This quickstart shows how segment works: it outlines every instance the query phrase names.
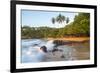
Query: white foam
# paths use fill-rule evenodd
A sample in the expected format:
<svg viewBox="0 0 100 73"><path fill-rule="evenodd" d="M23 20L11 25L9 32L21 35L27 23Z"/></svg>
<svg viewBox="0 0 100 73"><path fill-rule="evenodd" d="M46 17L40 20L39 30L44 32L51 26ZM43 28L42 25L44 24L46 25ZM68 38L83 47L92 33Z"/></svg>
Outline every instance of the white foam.
<svg viewBox="0 0 100 73"><path fill-rule="evenodd" d="M46 46L48 51L53 50L55 45L53 42L55 40L51 40L47 42L45 46Z"/></svg>

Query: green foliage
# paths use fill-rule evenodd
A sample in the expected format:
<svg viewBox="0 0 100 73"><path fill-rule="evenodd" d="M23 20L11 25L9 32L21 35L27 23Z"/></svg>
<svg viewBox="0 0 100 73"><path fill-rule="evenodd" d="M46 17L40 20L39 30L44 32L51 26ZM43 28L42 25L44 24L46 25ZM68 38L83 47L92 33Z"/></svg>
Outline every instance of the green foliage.
<svg viewBox="0 0 100 73"><path fill-rule="evenodd" d="M89 36L90 30L90 14L88 13L78 13L80 14L76 17L74 22L72 23L76 25L76 28L78 28L80 33L88 34Z"/></svg>
<svg viewBox="0 0 100 73"><path fill-rule="evenodd" d="M21 27L21 34L22 38L43 38L54 37L52 38L60 37L75 36L89 36L90 32L90 14L88 13L79 13L76 17L75 15L74 21L71 23L67 25L63 28L57 28L43 27L33 27L25 26ZM52 23L54 24L56 20L58 23L62 23L66 19L66 25L69 21L69 18L64 18L66 17L60 14L55 18L52 18Z"/></svg>
<svg viewBox="0 0 100 73"><path fill-rule="evenodd" d="M55 24L55 18L52 18L52 23Z"/></svg>
<svg viewBox="0 0 100 73"><path fill-rule="evenodd" d="M61 23L65 21L65 16L64 16L60 14L56 17L56 21L59 23Z"/></svg>
<svg viewBox="0 0 100 73"><path fill-rule="evenodd" d="M52 21L53 25L56 21L57 22L60 24L64 22L65 20L67 24L69 22L69 18L67 16L67 19L64 15L60 14L58 16L54 18L53 16Z"/></svg>
<svg viewBox="0 0 100 73"><path fill-rule="evenodd" d="M66 25L69 21L69 18L67 16L66 21Z"/></svg>

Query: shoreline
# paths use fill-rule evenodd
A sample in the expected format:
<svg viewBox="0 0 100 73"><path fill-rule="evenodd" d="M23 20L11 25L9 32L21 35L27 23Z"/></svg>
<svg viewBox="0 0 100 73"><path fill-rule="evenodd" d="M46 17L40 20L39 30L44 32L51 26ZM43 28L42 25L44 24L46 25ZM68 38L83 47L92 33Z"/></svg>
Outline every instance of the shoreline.
<svg viewBox="0 0 100 73"><path fill-rule="evenodd" d="M66 38L46 38L44 39L51 40L56 40L69 41L79 41L77 42L85 41L89 41L90 39L90 37L70 37Z"/></svg>
<svg viewBox="0 0 100 73"><path fill-rule="evenodd" d="M65 45L66 47L66 45L75 50L73 53L72 57L75 58L77 59L71 59L73 60L86 60L90 59L90 46L89 48L90 44L90 41L89 43L90 37L67 37L69 38L65 37L67 38L35 38L37 39L41 39L50 41L48 40L54 40L61 41L61 43L58 42L58 45L61 44ZM61 53L58 52L55 56L50 55L52 56L49 55L51 54L47 55L51 57L51 58L47 60L50 61L64 61L71 60L68 58L72 58L71 57L67 58L67 52L64 50L67 50L67 46L66 48L61 48L63 51L64 49L63 53L65 57L66 58L61 58L60 55L61 57ZM34 37L33 39L35 39Z"/></svg>
<svg viewBox="0 0 100 73"><path fill-rule="evenodd" d="M77 41L81 42L82 41L86 41L90 40L90 37L68 37L56 38L49 37L47 38L21 38L22 40L25 39L38 39L51 40L55 40L68 41Z"/></svg>

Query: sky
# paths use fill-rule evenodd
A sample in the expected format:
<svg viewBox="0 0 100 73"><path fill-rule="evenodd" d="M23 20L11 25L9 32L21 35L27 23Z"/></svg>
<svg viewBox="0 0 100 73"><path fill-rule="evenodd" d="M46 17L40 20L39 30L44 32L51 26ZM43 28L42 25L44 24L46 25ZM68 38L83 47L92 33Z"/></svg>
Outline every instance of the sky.
<svg viewBox="0 0 100 73"><path fill-rule="evenodd" d="M69 23L73 21L76 14L77 16L78 14L79 13L67 12L63 12L57 11L59 12L49 11L42 11L28 10L21 10L21 25L24 26L37 27L47 27L60 28L64 27L64 26L68 24L64 23L60 24L58 23L52 24L52 17L56 17L60 14L64 15L64 16L69 18L70 22Z"/></svg>

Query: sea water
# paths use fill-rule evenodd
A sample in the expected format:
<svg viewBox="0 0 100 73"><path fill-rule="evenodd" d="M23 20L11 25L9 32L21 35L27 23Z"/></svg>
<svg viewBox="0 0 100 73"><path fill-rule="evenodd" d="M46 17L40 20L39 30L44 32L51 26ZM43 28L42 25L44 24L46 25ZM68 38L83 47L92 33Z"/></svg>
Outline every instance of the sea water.
<svg viewBox="0 0 100 73"><path fill-rule="evenodd" d="M64 51L62 53L58 53L58 55L56 52L56 55L52 55L52 53L42 53L37 50L42 46L46 46L48 48L46 49L52 48L52 50L55 44L54 44L50 41L52 40L48 41L41 39L22 39L21 44L21 62L24 63L28 63L32 62L30 63L41 62L54 61L61 60L59 61L66 60L66 61L69 60L75 59L73 56L73 52L75 52L75 49L72 48L66 45L58 46L58 49L62 49ZM60 56L60 54L62 55L62 54L66 57L62 58ZM49 58L45 57L48 56L49 56Z"/></svg>

